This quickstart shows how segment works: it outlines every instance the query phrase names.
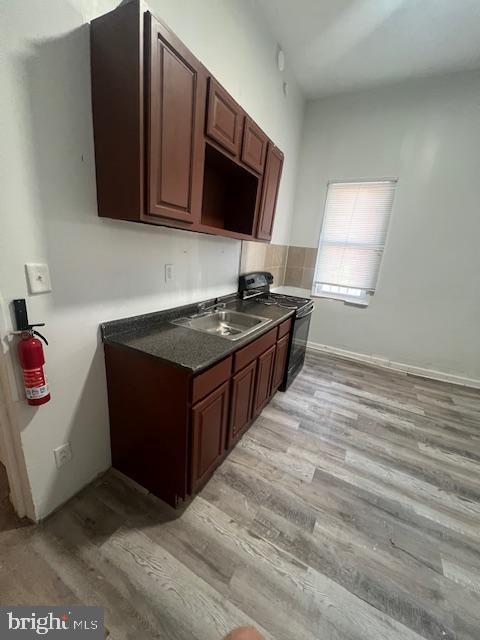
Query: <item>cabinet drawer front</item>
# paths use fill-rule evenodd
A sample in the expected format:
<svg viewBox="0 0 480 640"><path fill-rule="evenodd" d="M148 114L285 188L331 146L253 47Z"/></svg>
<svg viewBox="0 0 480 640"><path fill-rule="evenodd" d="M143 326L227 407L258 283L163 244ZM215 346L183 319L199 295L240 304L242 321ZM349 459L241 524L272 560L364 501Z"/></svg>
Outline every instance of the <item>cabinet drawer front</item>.
<svg viewBox="0 0 480 640"><path fill-rule="evenodd" d="M252 361L265 351L272 345L275 344L277 336L277 326L250 344L236 352L234 355L234 372L240 371Z"/></svg>
<svg viewBox="0 0 480 640"><path fill-rule="evenodd" d="M193 380L192 403L194 404L200 400L224 382L230 378L232 367L232 357L230 356L225 359L204 372L195 377Z"/></svg>
<svg viewBox="0 0 480 640"><path fill-rule="evenodd" d="M257 416L267 403L270 397L272 378L276 347L275 344L258 358L254 403L253 416Z"/></svg>
<svg viewBox="0 0 480 640"><path fill-rule="evenodd" d="M289 319L280 324L278 330L278 334L277 339L279 340L289 332L291 327L292 321L291 317Z"/></svg>
<svg viewBox="0 0 480 640"><path fill-rule="evenodd" d="M254 170L261 174L264 170L268 141L267 137L259 127L247 116L245 122L241 160Z"/></svg>
<svg viewBox="0 0 480 640"><path fill-rule="evenodd" d="M207 123L206 132L208 136L215 140L222 146L234 155L238 157L240 151L240 147L244 115L241 109L227 92L211 77L209 80L209 90Z"/></svg>
<svg viewBox="0 0 480 640"><path fill-rule="evenodd" d="M192 490L196 489L213 471L222 458L225 451L226 430L228 415L229 383L225 383L192 409L192 423L193 431L191 464L192 478Z"/></svg>
<svg viewBox="0 0 480 640"><path fill-rule="evenodd" d="M231 388L230 425L228 440L228 444L230 447L232 443L239 438L250 422L252 414L254 393L255 389L255 379L257 363L255 359L251 364L241 371L233 376Z"/></svg>
<svg viewBox="0 0 480 640"><path fill-rule="evenodd" d="M289 335L286 335L277 342L277 343L273 373L272 378L272 393L277 390L282 382L284 377L287 358L288 349Z"/></svg>

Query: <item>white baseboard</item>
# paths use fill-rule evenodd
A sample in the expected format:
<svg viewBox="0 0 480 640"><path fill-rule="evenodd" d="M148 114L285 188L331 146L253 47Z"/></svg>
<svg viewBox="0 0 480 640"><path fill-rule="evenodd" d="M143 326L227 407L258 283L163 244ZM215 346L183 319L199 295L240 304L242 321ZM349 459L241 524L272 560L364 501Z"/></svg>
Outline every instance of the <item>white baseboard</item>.
<svg viewBox="0 0 480 640"><path fill-rule="evenodd" d="M380 368L386 368L421 377L447 382L458 385L473 388L480 389L480 379L470 378L421 367L393 361L381 357L359 353L322 344L308 341L307 346L311 350L334 354L348 359L367 363Z"/></svg>

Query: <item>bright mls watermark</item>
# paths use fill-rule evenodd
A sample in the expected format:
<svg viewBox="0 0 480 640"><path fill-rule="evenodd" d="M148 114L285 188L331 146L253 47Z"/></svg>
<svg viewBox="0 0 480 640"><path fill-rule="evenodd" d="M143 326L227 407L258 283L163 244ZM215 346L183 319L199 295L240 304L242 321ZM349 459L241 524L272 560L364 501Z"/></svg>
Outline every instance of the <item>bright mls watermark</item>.
<svg viewBox="0 0 480 640"><path fill-rule="evenodd" d="M80 639L85 637L91 640L101 640L105 639L104 624L104 615L103 608L94 606L51 607L47 606L14 606L10 607L0 606L0 640L11 638L19 640L36 638L40 637L69 638L73 636Z"/></svg>

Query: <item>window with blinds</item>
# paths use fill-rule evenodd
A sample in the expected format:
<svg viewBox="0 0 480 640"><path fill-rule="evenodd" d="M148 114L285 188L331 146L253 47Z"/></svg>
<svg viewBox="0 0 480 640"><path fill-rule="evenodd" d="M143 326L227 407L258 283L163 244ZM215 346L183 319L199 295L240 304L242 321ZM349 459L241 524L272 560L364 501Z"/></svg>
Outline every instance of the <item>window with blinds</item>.
<svg viewBox="0 0 480 640"><path fill-rule="evenodd" d="M393 204L396 180L380 180L359 182L329 182L316 265L312 293L319 296L336 298L364 305L368 304L368 296L375 291Z"/></svg>

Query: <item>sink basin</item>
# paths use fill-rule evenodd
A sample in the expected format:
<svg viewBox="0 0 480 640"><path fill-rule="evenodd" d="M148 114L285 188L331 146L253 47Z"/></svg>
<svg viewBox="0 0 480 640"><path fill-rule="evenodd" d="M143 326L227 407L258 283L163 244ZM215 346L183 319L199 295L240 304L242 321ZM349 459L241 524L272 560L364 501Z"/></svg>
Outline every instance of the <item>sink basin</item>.
<svg viewBox="0 0 480 640"><path fill-rule="evenodd" d="M172 321L172 324L183 326L198 331L213 335L217 335L232 340L237 340L265 325L272 321L271 319L235 311L222 310L208 313L196 317L182 318Z"/></svg>

